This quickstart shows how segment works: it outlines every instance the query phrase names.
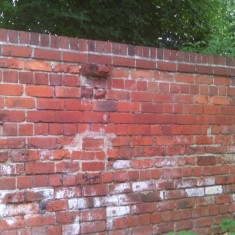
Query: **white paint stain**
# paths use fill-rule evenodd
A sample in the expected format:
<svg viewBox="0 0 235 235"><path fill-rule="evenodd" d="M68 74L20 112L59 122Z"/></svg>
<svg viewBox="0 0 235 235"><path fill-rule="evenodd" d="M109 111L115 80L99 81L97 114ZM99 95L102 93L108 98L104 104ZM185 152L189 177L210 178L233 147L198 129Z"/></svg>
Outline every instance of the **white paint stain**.
<svg viewBox="0 0 235 235"><path fill-rule="evenodd" d="M80 225L79 223L75 223L73 224L67 224L62 226L62 234L67 235L76 235L80 233Z"/></svg>
<svg viewBox="0 0 235 235"><path fill-rule="evenodd" d="M0 204L0 219L1 217L5 217L9 214L8 213L6 209L6 205L2 204Z"/></svg>
<svg viewBox="0 0 235 235"><path fill-rule="evenodd" d="M205 193L206 195L221 194L223 193L223 189L221 185L217 185L219 186L214 186L206 187L205 189Z"/></svg>
<svg viewBox="0 0 235 235"><path fill-rule="evenodd" d="M160 191L159 197L160 195L161 200L164 200L165 198L165 191Z"/></svg>
<svg viewBox="0 0 235 235"><path fill-rule="evenodd" d="M197 197L204 196L204 188L189 188L191 189L187 189L185 190L189 198L190 197Z"/></svg>
<svg viewBox="0 0 235 235"><path fill-rule="evenodd" d="M197 186L208 186L216 184L215 183L215 177L205 177L207 178L198 179L197 184Z"/></svg>
<svg viewBox="0 0 235 235"><path fill-rule="evenodd" d="M102 147L102 151L105 153L106 157L107 155L108 150L112 148L112 145L111 140L114 138L116 138L116 135L112 133L107 134L103 133L103 130L100 131L102 132L90 132L88 131L81 134L77 134L70 145L64 147L64 149L66 149L71 153L74 151L82 151L83 149L82 150L83 139L86 138L102 139L104 143Z"/></svg>
<svg viewBox="0 0 235 235"><path fill-rule="evenodd" d="M112 207L107 207L106 209L106 213L107 217L113 217L126 215L130 213L130 206L114 206Z"/></svg>
<svg viewBox="0 0 235 235"><path fill-rule="evenodd" d="M130 168L130 161L128 160L118 160L113 163L113 168L116 169L123 169Z"/></svg>
<svg viewBox="0 0 235 235"><path fill-rule="evenodd" d="M74 210L78 209L78 205L77 207L78 203L78 199L72 198L74 199L69 199L68 202L68 206L70 210Z"/></svg>
<svg viewBox="0 0 235 235"><path fill-rule="evenodd" d="M129 189L130 189L130 183L123 183L115 185L112 191L113 194L118 193L122 193Z"/></svg>
<svg viewBox="0 0 235 235"><path fill-rule="evenodd" d="M38 204L36 203L29 203L27 204L11 205L7 205L7 208L9 216L24 215L28 214L32 214L35 213L36 210L38 210Z"/></svg>
<svg viewBox="0 0 235 235"><path fill-rule="evenodd" d="M56 190L55 197L56 199L69 198L75 197L76 196L76 192L75 188L62 188L63 189L59 189L57 192Z"/></svg>
<svg viewBox="0 0 235 235"><path fill-rule="evenodd" d="M177 188L189 188L193 186L194 184L195 183L191 180L181 180L183 181L179 181L177 184Z"/></svg>
<svg viewBox="0 0 235 235"><path fill-rule="evenodd" d="M143 181L141 182L136 182L132 183L132 190L135 192L139 192L149 190L149 191L153 189L153 182L151 181Z"/></svg>
<svg viewBox="0 0 235 235"><path fill-rule="evenodd" d="M32 192L39 193L44 196L42 197L45 199L53 199L54 197L54 189L52 188L33 188L25 190L27 192Z"/></svg>
<svg viewBox="0 0 235 235"><path fill-rule="evenodd" d="M16 218L12 217L13 218L7 218L5 219L6 223L10 226L14 225L16 222L17 224L17 222Z"/></svg>

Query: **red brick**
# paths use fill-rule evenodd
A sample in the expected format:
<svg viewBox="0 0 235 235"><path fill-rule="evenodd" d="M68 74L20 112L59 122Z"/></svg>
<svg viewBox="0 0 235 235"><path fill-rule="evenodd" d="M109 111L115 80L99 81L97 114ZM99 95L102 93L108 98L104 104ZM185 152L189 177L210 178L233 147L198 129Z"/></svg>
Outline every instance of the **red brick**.
<svg viewBox="0 0 235 235"><path fill-rule="evenodd" d="M20 57L31 57L32 52L32 48L28 47L16 46L3 46L2 49L2 54L3 56Z"/></svg>
<svg viewBox="0 0 235 235"><path fill-rule="evenodd" d="M59 211L63 211L68 209L67 206L68 208L67 204L67 200L62 200L63 199L59 200L53 200L47 201L46 206L46 211L51 212Z"/></svg>
<svg viewBox="0 0 235 235"><path fill-rule="evenodd" d="M97 65L96 63L105 64L111 64L111 59L110 57L94 55L89 55L88 58L90 64L86 64L82 65L81 72L82 75L88 76L100 78L107 78L111 73L112 68L108 66L101 65ZM98 62L97 60L98 58Z"/></svg>
<svg viewBox="0 0 235 235"><path fill-rule="evenodd" d="M200 166L209 166L214 165L216 164L216 160L214 156L201 156L197 158L197 165Z"/></svg>
<svg viewBox="0 0 235 235"><path fill-rule="evenodd" d="M47 187L48 185L48 176L46 175L35 175L33 178L33 186L36 187Z"/></svg>
<svg viewBox="0 0 235 235"><path fill-rule="evenodd" d="M5 99L5 103L6 107L11 108L18 108L31 109L35 108L35 102L33 98L17 98L13 97L11 98L7 98Z"/></svg>
<svg viewBox="0 0 235 235"><path fill-rule="evenodd" d="M8 30L4 29L0 29L0 38L1 42L7 42L8 36Z"/></svg>
<svg viewBox="0 0 235 235"><path fill-rule="evenodd" d="M32 86L30 85L26 87L26 93L28 96L39 97L52 97L54 96L54 92L52 87L46 86Z"/></svg>
<svg viewBox="0 0 235 235"><path fill-rule="evenodd" d="M34 72L35 82L35 84L40 85L49 85L49 79L48 79L49 77L47 73L44 73Z"/></svg>
<svg viewBox="0 0 235 235"><path fill-rule="evenodd" d="M135 65L135 60L131 58L119 57L114 57L113 60L113 65L128 67L134 67Z"/></svg>
<svg viewBox="0 0 235 235"><path fill-rule="evenodd" d="M79 170L80 166L79 168L80 165L79 162L60 162L56 164L56 170L54 171L59 172L77 172L75 171Z"/></svg>
<svg viewBox="0 0 235 235"><path fill-rule="evenodd" d="M79 53L77 51L75 52L63 52L63 61L67 62L71 62L76 63L76 62L87 63L88 61L88 56L87 54Z"/></svg>
<svg viewBox="0 0 235 235"><path fill-rule="evenodd" d="M64 133L64 129L63 125L59 124L49 124L49 129L48 131L48 127L45 133L46 135L49 131L50 134L55 135L62 135Z"/></svg>
<svg viewBox="0 0 235 235"><path fill-rule="evenodd" d="M94 102L93 103L93 110L96 111L103 111L112 112L117 111L117 103L113 101L96 101Z"/></svg>
<svg viewBox="0 0 235 235"><path fill-rule="evenodd" d="M92 221L105 220L106 218L106 210L101 208L97 208L99 209L93 209L86 211L82 211L80 216L80 220L81 222L86 221Z"/></svg>
<svg viewBox="0 0 235 235"><path fill-rule="evenodd" d="M62 75L60 74L50 74L49 77L49 82L50 86L61 86L62 84Z"/></svg>
<svg viewBox="0 0 235 235"><path fill-rule="evenodd" d="M2 202L6 204L15 203L21 203L25 201L25 196L23 192L14 192L10 193L10 192L8 193L3 197Z"/></svg>
<svg viewBox="0 0 235 235"><path fill-rule="evenodd" d="M20 189L31 188L32 186L32 177L30 176L21 176L17 178L17 188Z"/></svg>
<svg viewBox="0 0 235 235"><path fill-rule="evenodd" d="M106 91L104 90L95 90L94 98L97 99L101 99L105 98L106 94Z"/></svg>
<svg viewBox="0 0 235 235"><path fill-rule="evenodd" d="M58 147L57 144L57 140L56 138L48 137L43 138L37 137L30 137L32 138L28 138L28 144L31 148L48 149L54 149Z"/></svg>
<svg viewBox="0 0 235 235"><path fill-rule="evenodd" d="M55 96L61 98L80 98L81 92L80 93L80 88L74 87L68 88L70 87L56 87L55 90Z"/></svg>
<svg viewBox="0 0 235 235"><path fill-rule="evenodd" d="M85 171L100 171L104 170L105 166L103 162L83 162L82 165L82 170Z"/></svg>
<svg viewBox="0 0 235 235"><path fill-rule="evenodd" d="M21 96L23 93L23 86L21 85L5 84L1 84L0 89L0 95L9 96Z"/></svg>
<svg viewBox="0 0 235 235"><path fill-rule="evenodd" d="M55 122L64 123L80 123L84 121L85 120L84 116L82 112L65 112L61 111L60 113L59 111L55 113L52 114L55 114Z"/></svg>
<svg viewBox="0 0 235 235"><path fill-rule="evenodd" d="M60 61L61 59L61 52L56 50L52 50L40 49L35 49L34 52L34 58L38 59L51 60L56 61Z"/></svg>
<svg viewBox="0 0 235 235"><path fill-rule="evenodd" d="M26 146L26 142L25 138L15 138L11 137L13 138L1 139L0 140L0 149L20 149L25 147Z"/></svg>
<svg viewBox="0 0 235 235"><path fill-rule="evenodd" d="M131 95L131 101L134 102L152 102L154 98L154 95L150 93L142 92L132 92Z"/></svg>
<svg viewBox="0 0 235 235"><path fill-rule="evenodd" d="M24 218L23 220L23 216L13 216L15 217L1 218L0 221L0 226L2 230L8 230L13 229L20 228L24 227L25 223Z"/></svg>
<svg viewBox="0 0 235 235"><path fill-rule="evenodd" d="M108 189L107 185L87 185L89 186L84 186L83 191L83 195L86 196L100 196L107 195Z"/></svg>
<svg viewBox="0 0 235 235"><path fill-rule="evenodd" d="M213 103L216 105L230 105L231 103L231 98L228 97L216 96L214 97L213 98Z"/></svg>
<svg viewBox="0 0 235 235"><path fill-rule="evenodd" d="M213 137L203 136L196 136L195 143L198 145L206 145L213 144Z"/></svg>
<svg viewBox="0 0 235 235"><path fill-rule="evenodd" d="M22 136L32 136L33 134L33 125L31 124L23 124L19 125L19 135Z"/></svg>
<svg viewBox="0 0 235 235"><path fill-rule="evenodd" d="M119 79L115 79L112 81L112 85L114 89L124 89L124 80Z"/></svg>
<svg viewBox="0 0 235 235"><path fill-rule="evenodd" d="M56 219L57 223L67 224L69 223L73 223L76 219L77 218L79 217L79 212L73 211L75 212L60 212L56 214Z"/></svg>
<svg viewBox="0 0 235 235"><path fill-rule="evenodd" d="M0 58L0 67L6 68L17 69L23 69L23 66L24 64L22 60L7 58Z"/></svg>
<svg viewBox="0 0 235 235"><path fill-rule="evenodd" d="M62 176L62 174L53 174L48 176L49 178L49 186L61 186L63 181Z"/></svg>
<svg viewBox="0 0 235 235"><path fill-rule="evenodd" d="M27 117L27 121L30 122L54 122L56 121L56 117L55 112L51 111L29 111Z"/></svg>
<svg viewBox="0 0 235 235"><path fill-rule="evenodd" d="M26 163L26 174L43 174L48 173L46 174L53 173L55 172L54 167L54 163L50 162L30 162Z"/></svg>
<svg viewBox="0 0 235 235"><path fill-rule="evenodd" d="M0 162L5 162L9 159L7 158L11 156L10 152L8 155L8 151L3 151L1 152L0 153Z"/></svg>
<svg viewBox="0 0 235 235"><path fill-rule="evenodd" d="M163 105L161 104L143 103L141 106L141 111L144 113L162 113L163 111Z"/></svg>
<svg viewBox="0 0 235 235"><path fill-rule="evenodd" d="M93 88L87 87L81 87L81 98L91 98L89 99L93 98L94 93Z"/></svg>
<svg viewBox="0 0 235 235"><path fill-rule="evenodd" d="M61 99L48 99L44 98L46 99L37 99L37 108L40 109L44 109L59 110L63 110L64 106L64 101Z"/></svg>
<svg viewBox="0 0 235 235"><path fill-rule="evenodd" d="M51 64L48 63L43 61L32 60L32 62L30 59L29 61L25 61L24 64L24 69L27 70L31 70L50 72L52 69Z"/></svg>
<svg viewBox="0 0 235 235"><path fill-rule="evenodd" d="M9 178L0 178L0 190L9 190L16 189L16 178L14 177L15 178L11 178L7 177Z"/></svg>
<svg viewBox="0 0 235 235"><path fill-rule="evenodd" d="M32 215L25 216L25 224L26 222L27 226L29 226L37 228L36 226L49 225L54 223L54 219L52 215L46 215L30 214ZM36 232L42 232L42 230L38 231Z"/></svg>
<svg viewBox="0 0 235 235"><path fill-rule="evenodd" d="M3 81L6 83L18 83L18 72L16 71L12 71L4 70L3 73Z"/></svg>
<svg viewBox="0 0 235 235"><path fill-rule="evenodd" d="M17 136L18 132L17 129L17 125L12 123L4 123L2 128L3 134L3 136Z"/></svg>
<svg viewBox="0 0 235 235"><path fill-rule="evenodd" d="M19 40L21 44L29 44L29 34L31 33L27 32L21 32L23 31L19 32Z"/></svg>

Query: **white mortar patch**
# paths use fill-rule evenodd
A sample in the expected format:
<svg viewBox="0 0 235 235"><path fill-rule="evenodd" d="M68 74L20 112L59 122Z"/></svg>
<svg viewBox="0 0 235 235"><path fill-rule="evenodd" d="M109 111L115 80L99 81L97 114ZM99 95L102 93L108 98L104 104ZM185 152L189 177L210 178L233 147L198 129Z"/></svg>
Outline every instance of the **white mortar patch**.
<svg viewBox="0 0 235 235"><path fill-rule="evenodd" d="M0 204L0 219L1 217L5 217L9 214L8 213L6 209L6 205L2 204Z"/></svg>
<svg viewBox="0 0 235 235"><path fill-rule="evenodd" d="M34 203L29 203L31 204L27 204L11 205L7 205L7 209L9 214L9 216L24 215L30 214L34 213L34 212L37 207L38 210L38 204Z"/></svg>
<svg viewBox="0 0 235 235"><path fill-rule="evenodd" d="M57 190L55 194L55 198L57 199L70 198L74 197L76 196L76 192L75 188L64 188Z"/></svg>
<svg viewBox="0 0 235 235"><path fill-rule="evenodd" d="M107 207L106 210L107 217L113 217L126 215L130 213L130 206L118 206L114 207Z"/></svg>
<svg viewBox="0 0 235 235"><path fill-rule="evenodd" d="M5 219L6 223L10 226L15 225L13 224L17 223L17 219L13 217L9 218L7 218Z"/></svg>
<svg viewBox="0 0 235 235"><path fill-rule="evenodd" d="M71 224L63 225L62 228L62 234L67 235L76 235L80 233L80 224L78 223L73 223L75 224Z"/></svg>
<svg viewBox="0 0 235 235"><path fill-rule="evenodd" d="M78 199L69 199L68 202L68 206L70 210L74 210L78 209Z"/></svg>
<svg viewBox="0 0 235 235"><path fill-rule="evenodd" d="M223 189L221 185L217 185L219 186L214 186L206 187L205 189L205 193L206 195L221 194L223 193Z"/></svg>
<svg viewBox="0 0 235 235"><path fill-rule="evenodd" d="M130 168L130 161L128 160L118 160L113 163L113 168L116 169L123 169Z"/></svg>
<svg viewBox="0 0 235 235"><path fill-rule="evenodd" d="M118 193L122 193L126 190L130 189L131 185L130 187L130 183L123 183L115 185L112 191L112 193L115 193L113 194Z"/></svg>
<svg viewBox="0 0 235 235"><path fill-rule="evenodd" d="M101 128L100 132L89 132L89 131L79 134L77 134L70 145L64 147L64 149L66 149L71 153L74 151L82 151L83 149L82 150L83 139L86 138L103 139L104 143L102 149L102 150L105 154L107 157L107 154L108 150L112 148L112 146L111 139L116 138L116 135L113 133L105 134Z"/></svg>
<svg viewBox="0 0 235 235"><path fill-rule="evenodd" d="M52 188L32 188L24 191L29 192L41 193L42 194L44 198L42 199L53 199L54 197L54 189Z"/></svg>
<svg viewBox="0 0 235 235"><path fill-rule="evenodd" d="M193 186L194 186L194 182L191 180L184 180L177 182L177 188L189 188Z"/></svg>
<svg viewBox="0 0 235 235"><path fill-rule="evenodd" d="M204 196L204 189L202 188L193 188L191 189L187 189L185 190L189 198L190 197L197 197Z"/></svg>
<svg viewBox="0 0 235 235"><path fill-rule="evenodd" d="M154 185L152 181L144 181L140 182L136 182L132 183L132 188L133 192L139 192L148 190L152 190L153 189L153 185Z"/></svg>
<svg viewBox="0 0 235 235"><path fill-rule="evenodd" d="M105 199L105 203L106 205L111 206L119 205L119 200L118 195L110 195L112 196L107 196Z"/></svg>
<svg viewBox="0 0 235 235"><path fill-rule="evenodd" d="M215 183L215 177L205 177L207 178L198 179L197 184L197 186L205 186L214 185Z"/></svg>
<svg viewBox="0 0 235 235"><path fill-rule="evenodd" d="M232 195L233 202L235 202L235 194Z"/></svg>

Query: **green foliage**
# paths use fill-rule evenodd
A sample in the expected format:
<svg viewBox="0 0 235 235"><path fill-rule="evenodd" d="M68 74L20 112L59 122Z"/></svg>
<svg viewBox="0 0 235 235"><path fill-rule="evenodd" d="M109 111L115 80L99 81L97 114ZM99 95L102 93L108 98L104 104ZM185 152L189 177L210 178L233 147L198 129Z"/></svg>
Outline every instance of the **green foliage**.
<svg viewBox="0 0 235 235"><path fill-rule="evenodd" d="M235 57L235 0L222 0L217 3L218 4L217 9L218 9L217 16L218 17L214 17L214 21L210 23L213 27L210 35L206 41L199 41L195 43L188 43L184 44L183 49L187 51L192 51L204 53L211 54L221 55L229 57Z"/></svg>
<svg viewBox="0 0 235 235"><path fill-rule="evenodd" d="M175 233L171 232L167 234L169 235L198 235L196 233L189 231L180 231L179 233Z"/></svg>
<svg viewBox="0 0 235 235"><path fill-rule="evenodd" d="M112 0L19 0L15 1L11 0L1 0L0 3L0 27L5 28L55 34L81 38L115 41L130 44L179 49L186 43L193 44L202 41L208 41L213 30L212 24L215 20L219 9L221 0L154 0L120 0L118 1Z"/></svg>
<svg viewBox="0 0 235 235"><path fill-rule="evenodd" d="M235 220L231 219L224 219L220 224L219 226L223 232L227 232L228 235L235 235Z"/></svg>
<svg viewBox="0 0 235 235"><path fill-rule="evenodd" d="M235 56L235 0L160 0L121 0L117 1L113 0L13 0L0 0L0 27L4 28L21 30L60 35L74 37L118 42L137 45L142 45L175 49L228 56Z"/></svg>

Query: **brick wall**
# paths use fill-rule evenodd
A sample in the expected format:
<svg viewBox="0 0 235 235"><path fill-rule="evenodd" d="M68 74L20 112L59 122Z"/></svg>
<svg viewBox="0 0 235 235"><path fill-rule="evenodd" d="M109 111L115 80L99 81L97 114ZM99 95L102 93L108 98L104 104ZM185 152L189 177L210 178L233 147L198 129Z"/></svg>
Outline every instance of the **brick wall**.
<svg viewBox="0 0 235 235"><path fill-rule="evenodd" d="M193 230L201 234L209 234L218 230L217 225L222 219L233 217L235 209L235 78L235 59L128 45L109 42L92 41L0 29L0 36L0 213L0 230L2 235L11 234L15 235L104 234L115 235L164 234L170 231Z"/></svg>

